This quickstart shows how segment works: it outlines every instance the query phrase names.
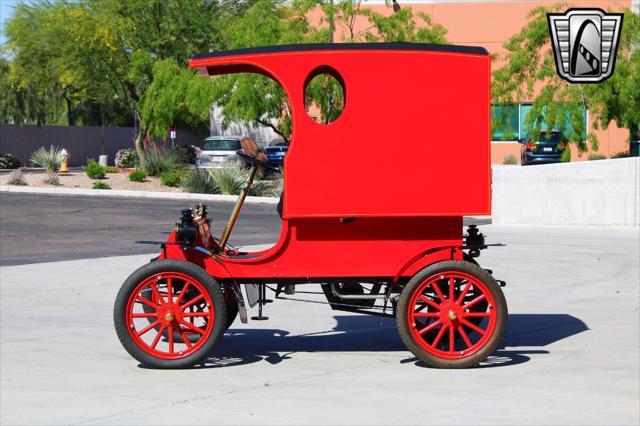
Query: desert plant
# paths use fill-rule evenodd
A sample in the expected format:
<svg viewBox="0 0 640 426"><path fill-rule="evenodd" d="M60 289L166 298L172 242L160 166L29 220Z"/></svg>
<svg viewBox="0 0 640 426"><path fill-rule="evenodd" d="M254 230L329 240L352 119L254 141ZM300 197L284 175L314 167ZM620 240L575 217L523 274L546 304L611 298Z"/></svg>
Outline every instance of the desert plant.
<svg viewBox="0 0 640 426"><path fill-rule="evenodd" d="M125 149L121 149L116 152L115 159L115 165L120 168L130 168L135 167L138 161L135 149L131 148L127 148Z"/></svg>
<svg viewBox="0 0 640 426"><path fill-rule="evenodd" d="M98 163L94 161L89 161L86 166L86 172L87 176L91 179L106 179L106 172L105 168Z"/></svg>
<svg viewBox="0 0 640 426"><path fill-rule="evenodd" d="M130 173L128 177L130 181L135 182L144 182L147 176L146 170L142 169L136 169Z"/></svg>
<svg viewBox="0 0 640 426"><path fill-rule="evenodd" d="M22 170L19 168L10 172L7 177L7 183L10 185L22 186L26 186L27 182L25 181L24 176Z"/></svg>
<svg viewBox="0 0 640 426"><path fill-rule="evenodd" d="M119 173L119 169L116 167L110 166L106 166L108 167L104 167L104 169L105 173L110 174Z"/></svg>
<svg viewBox="0 0 640 426"><path fill-rule="evenodd" d="M164 172L170 171L174 170L180 166L182 162L180 154L177 151L169 149L164 149L153 145L146 153L146 157L143 166L144 168L150 176L158 176Z"/></svg>
<svg viewBox="0 0 640 426"><path fill-rule="evenodd" d="M611 157L612 159L625 158L630 157L630 153L627 151L622 151L615 154Z"/></svg>
<svg viewBox="0 0 640 426"><path fill-rule="evenodd" d="M518 164L518 161L516 156L512 154L509 154L504 157L503 162L504 165L514 165Z"/></svg>
<svg viewBox="0 0 640 426"><path fill-rule="evenodd" d="M183 180L181 186L186 192L195 193L210 194L219 193L217 186L210 173L204 170L198 169L193 172L186 175Z"/></svg>
<svg viewBox="0 0 640 426"><path fill-rule="evenodd" d="M63 160L62 155L62 149L53 145L48 149L42 147L40 148L32 154L30 160L33 164L43 168L47 171L48 178L45 182L56 185L60 183L59 182L57 174L59 171Z"/></svg>
<svg viewBox="0 0 640 426"><path fill-rule="evenodd" d="M606 156L605 156L601 154L594 153L589 155L588 160L592 161L595 160L601 160L606 159Z"/></svg>
<svg viewBox="0 0 640 426"><path fill-rule="evenodd" d="M196 147L192 145L178 144L175 148L176 152L180 155L182 163L194 164L196 159L197 154L196 151Z"/></svg>
<svg viewBox="0 0 640 426"><path fill-rule="evenodd" d="M111 189L111 186L108 184L104 182L100 181L94 181L93 184L92 188L94 189L109 190Z"/></svg>
<svg viewBox="0 0 640 426"><path fill-rule="evenodd" d="M6 153L8 154L1 154L0 157L0 169L17 169L21 167L21 163L19 159L15 158L12 154Z"/></svg>
<svg viewBox="0 0 640 426"><path fill-rule="evenodd" d="M280 177L272 181L270 186L269 187L262 195L266 196L271 197L279 198L283 192L284 190L284 181L282 177L283 176L279 174Z"/></svg>
<svg viewBox="0 0 640 426"><path fill-rule="evenodd" d="M171 171L163 172L160 176L160 180L163 185L171 187L178 187L183 179L185 174L183 170L178 169Z"/></svg>
<svg viewBox="0 0 640 426"><path fill-rule="evenodd" d="M209 173L219 189L220 193L228 195L238 195L242 189L247 178L248 172L238 163L227 163L218 169L211 169Z"/></svg>

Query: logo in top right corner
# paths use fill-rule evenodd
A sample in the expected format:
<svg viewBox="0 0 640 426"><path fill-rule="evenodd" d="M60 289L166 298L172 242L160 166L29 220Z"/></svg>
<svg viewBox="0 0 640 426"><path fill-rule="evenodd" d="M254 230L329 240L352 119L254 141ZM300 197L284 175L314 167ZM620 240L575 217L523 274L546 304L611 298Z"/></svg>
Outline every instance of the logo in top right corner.
<svg viewBox="0 0 640 426"><path fill-rule="evenodd" d="M614 70L616 56L623 18L623 14L613 13L606 13L599 9L570 9L563 14L557 13L547 13L548 22L558 75L568 81L574 83L595 83L603 81L610 77Z"/></svg>

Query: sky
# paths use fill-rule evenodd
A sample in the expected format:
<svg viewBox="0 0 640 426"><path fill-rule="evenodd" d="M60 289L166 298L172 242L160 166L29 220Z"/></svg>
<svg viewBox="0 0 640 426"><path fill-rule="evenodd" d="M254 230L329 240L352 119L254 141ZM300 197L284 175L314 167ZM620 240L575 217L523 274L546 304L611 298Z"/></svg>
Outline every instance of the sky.
<svg viewBox="0 0 640 426"><path fill-rule="evenodd" d="M13 6L19 2L19 0L0 0L0 43L5 43L4 30L4 24L5 20L9 17L12 10Z"/></svg>

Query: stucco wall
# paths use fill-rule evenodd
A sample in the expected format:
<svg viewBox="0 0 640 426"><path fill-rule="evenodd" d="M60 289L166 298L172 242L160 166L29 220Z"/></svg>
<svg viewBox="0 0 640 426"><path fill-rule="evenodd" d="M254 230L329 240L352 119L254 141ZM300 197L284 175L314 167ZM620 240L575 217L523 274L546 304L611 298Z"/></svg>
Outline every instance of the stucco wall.
<svg viewBox="0 0 640 426"><path fill-rule="evenodd" d="M640 223L640 158L620 159L531 166L494 166L493 171L493 211L492 218L495 223L545 224L621 225L638 227Z"/></svg>

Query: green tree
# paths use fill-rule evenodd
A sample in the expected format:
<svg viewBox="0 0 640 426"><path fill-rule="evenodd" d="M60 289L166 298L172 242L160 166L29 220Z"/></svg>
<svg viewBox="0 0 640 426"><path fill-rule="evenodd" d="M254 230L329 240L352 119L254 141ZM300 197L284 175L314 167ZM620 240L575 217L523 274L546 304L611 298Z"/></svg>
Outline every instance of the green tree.
<svg viewBox="0 0 640 426"><path fill-rule="evenodd" d="M589 141L592 149L597 150L598 142L593 131L601 126L606 128L614 119L619 125L630 129L640 121L640 102L638 78L639 65L638 40L638 16L626 11L615 72L608 81L598 84L578 84L568 83L557 75L550 39L546 14L553 11L564 11L567 5L559 4L551 8L537 7L530 11L528 24L505 43L506 54L496 58L504 61L504 65L493 72L492 97L493 104L506 104L519 103L526 100L533 100L532 107L525 121L525 126L530 134L537 138L545 127L557 129L568 135L570 142L576 145L580 152L587 151ZM585 108L596 112L592 128L588 129L584 120ZM584 141L585 132L588 136Z"/></svg>

